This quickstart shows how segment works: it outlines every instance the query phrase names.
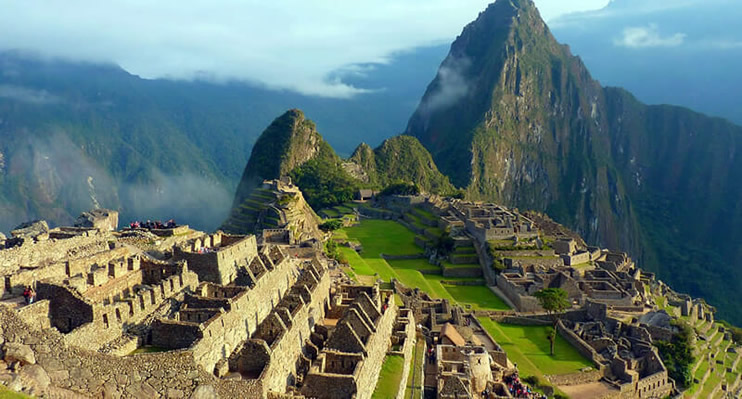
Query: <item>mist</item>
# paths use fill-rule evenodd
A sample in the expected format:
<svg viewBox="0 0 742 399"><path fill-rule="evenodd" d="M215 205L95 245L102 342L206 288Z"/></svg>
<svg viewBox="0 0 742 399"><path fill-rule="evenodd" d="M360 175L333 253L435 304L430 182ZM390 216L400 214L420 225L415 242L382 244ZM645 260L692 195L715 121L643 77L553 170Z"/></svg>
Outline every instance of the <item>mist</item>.
<svg viewBox="0 0 742 399"><path fill-rule="evenodd" d="M83 150L84 146L76 144L60 129L54 129L45 135L34 137L26 135L18 145L10 159L6 159L2 180L21 181L18 185L4 184L0 187L0 231L7 232L22 222L37 219L47 220L52 226L71 225L81 212L100 207L120 211L120 227L134 220L163 220L174 219L180 224L188 224L195 228L210 231L216 229L226 217L233 195L231 189L214 179L194 173L168 174L155 169L145 181L128 182L119 176L112 176L105 167Z"/></svg>

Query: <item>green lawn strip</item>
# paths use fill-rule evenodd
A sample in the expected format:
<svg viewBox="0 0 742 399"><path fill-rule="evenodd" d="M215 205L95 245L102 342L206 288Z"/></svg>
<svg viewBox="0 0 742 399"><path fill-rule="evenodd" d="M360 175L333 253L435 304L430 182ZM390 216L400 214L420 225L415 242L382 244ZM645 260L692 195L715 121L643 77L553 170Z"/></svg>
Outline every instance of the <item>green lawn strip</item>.
<svg viewBox="0 0 742 399"><path fill-rule="evenodd" d="M419 270L425 270L430 272L439 271L437 267L428 263L425 259L397 260L387 261L380 257L381 253L393 255L415 254L421 251L414 243L414 234L401 224L392 221L372 220L363 220L359 225L339 230L334 237L338 239L346 239L360 242L364 250L360 254L347 247L340 247L340 251L346 256L354 272L359 275L372 276L376 275L385 281L395 278L408 287L417 287L435 298L445 299L464 305L468 304L475 309L508 309L500 299L485 286L456 286L442 283L442 281L480 281L482 279L445 277L439 274L422 274ZM467 267L480 267L470 265Z"/></svg>
<svg viewBox="0 0 742 399"><path fill-rule="evenodd" d="M353 209L350 208L345 206L337 206L333 208L336 211L341 214L349 214L353 213Z"/></svg>
<svg viewBox="0 0 742 399"><path fill-rule="evenodd" d="M434 214L426 210L421 208L416 207L412 209L412 211L416 216L432 221L436 221L439 219Z"/></svg>
<svg viewBox="0 0 742 399"><path fill-rule="evenodd" d="M711 373L701 389L699 396L701 398L710 398L712 390L721 382L722 378L718 371Z"/></svg>
<svg viewBox="0 0 742 399"><path fill-rule="evenodd" d="M325 215L330 218L336 218L340 216L340 214L336 211L332 209L323 209L325 210L321 210L320 213Z"/></svg>
<svg viewBox="0 0 742 399"><path fill-rule="evenodd" d="M420 259L398 260L394 259L386 261L395 269L400 269L421 270L433 272L440 272L440 267L435 265L430 264L426 259Z"/></svg>
<svg viewBox="0 0 742 399"><path fill-rule="evenodd" d="M357 274L371 276L376 273L375 269L368 265L368 263L354 250L350 248L342 246L339 249L341 253L345 256L349 263L353 271Z"/></svg>
<svg viewBox="0 0 742 399"><path fill-rule="evenodd" d="M425 359L425 339L418 339L414 348L412 357L410 361L411 365L410 369L404 398L409 399L420 397L421 389L423 383L422 366Z"/></svg>
<svg viewBox="0 0 742 399"><path fill-rule="evenodd" d="M549 342L547 338L547 326L526 326L502 324L485 317L479 317L480 321L485 328L503 348L511 361L517 364L522 376L535 375L541 377L545 374L554 375L573 373L587 367L594 367L591 361L585 358L573 347L559 335L557 335L554 357L549 354Z"/></svg>
<svg viewBox="0 0 742 399"><path fill-rule="evenodd" d="M348 239L354 239L360 241L363 245L363 257L378 257L380 253L391 255L403 255L420 253L423 250L414 243L414 233L409 230L404 226L398 223L393 221L371 219L364 221L358 225L344 229L347 235Z"/></svg>
<svg viewBox="0 0 742 399"><path fill-rule="evenodd" d="M463 286L443 284L445 288L454 299L461 304L470 304L474 310L510 310L510 307L508 306L486 286L482 285L474 286Z"/></svg>
<svg viewBox="0 0 742 399"><path fill-rule="evenodd" d="M446 268L456 269L465 268L479 268L482 267L478 264L455 264L448 261L441 261L442 265Z"/></svg>
<svg viewBox="0 0 742 399"><path fill-rule="evenodd" d="M404 357L397 355L387 355L382 366L374 393L373 392L372 398L381 399L394 399L396 397L402 377L402 372L404 365Z"/></svg>
<svg viewBox="0 0 742 399"><path fill-rule="evenodd" d="M460 246L462 247L457 247L454 249L454 253L457 254L476 254L476 249L472 246Z"/></svg>

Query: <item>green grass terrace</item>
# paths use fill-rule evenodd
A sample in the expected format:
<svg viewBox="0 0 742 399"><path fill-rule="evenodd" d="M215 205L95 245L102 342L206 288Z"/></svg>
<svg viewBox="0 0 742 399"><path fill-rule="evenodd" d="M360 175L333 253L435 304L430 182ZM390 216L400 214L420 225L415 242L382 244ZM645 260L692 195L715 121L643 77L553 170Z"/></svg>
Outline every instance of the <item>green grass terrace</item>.
<svg viewBox="0 0 742 399"><path fill-rule="evenodd" d="M434 298L446 299L465 308L477 310L508 310L508 306L487 287L482 279L463 277L445 277L440 274L440 268L429 263L424 259L386 260L380 255L422 255L423 250L414 243L414 233L399 223L392 221L370 219L364 220L358 225L336 231L335 239L359 242L362 246L362 252L358 253L352 249L343 246L339 249L347 259L353 272L360 281L364 281L362 276L366 276L365 282L372 282L376 277L388 282L394 278L409 287L417 287L425 291ZM455 285L460 282L464 282L476 285Z"/></svg>

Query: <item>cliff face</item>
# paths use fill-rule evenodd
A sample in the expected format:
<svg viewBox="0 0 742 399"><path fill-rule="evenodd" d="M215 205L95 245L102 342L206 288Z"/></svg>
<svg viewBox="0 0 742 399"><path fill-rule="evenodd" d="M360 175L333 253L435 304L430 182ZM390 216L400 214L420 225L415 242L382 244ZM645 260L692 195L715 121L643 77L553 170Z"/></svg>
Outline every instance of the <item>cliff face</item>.
<svg viewBox="0 0 742 399"><path fill-rule="evenodd" d="M727 294L742 289L737 257L740 250L733 243L740 232L740 184L741 162L736 153L742 134L740 127L677 107L645 106L621 89L603 88L593 80L581 60L571 55L568 48L555 41L531 0L500 0L488 7L453 43L450 52L408 124L407 133L416 137L429 149L440 168L472 198L491 200L522 208L543 211L577 231L590 242L627 251L681 290L708 298L712 304L720 305L721 315L740 321L742 313L732 307ZM710 268L706 265L710 258L722 261Z"/></svg>

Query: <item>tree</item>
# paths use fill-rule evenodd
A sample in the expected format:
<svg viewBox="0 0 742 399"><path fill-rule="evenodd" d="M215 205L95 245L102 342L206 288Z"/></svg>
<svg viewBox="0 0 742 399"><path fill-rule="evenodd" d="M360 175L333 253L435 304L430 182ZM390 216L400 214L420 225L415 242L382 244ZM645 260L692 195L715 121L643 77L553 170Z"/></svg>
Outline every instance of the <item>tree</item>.
<svg viewBox="0 0 742 399"><path fill-rule="evenodd" d="M538 300L541 306L553 320L554 324L553 328L549 330L547 338L549 339L551 355L553 356L557 330L557 326L560 314L571 307L571 305L568 299L568 293L564 290L560 288L546 288L536 292L534 295Z"/></svg>

